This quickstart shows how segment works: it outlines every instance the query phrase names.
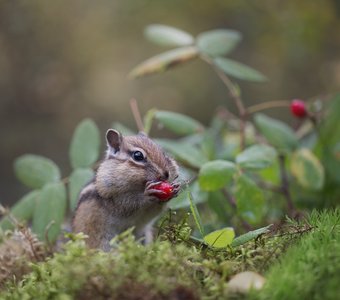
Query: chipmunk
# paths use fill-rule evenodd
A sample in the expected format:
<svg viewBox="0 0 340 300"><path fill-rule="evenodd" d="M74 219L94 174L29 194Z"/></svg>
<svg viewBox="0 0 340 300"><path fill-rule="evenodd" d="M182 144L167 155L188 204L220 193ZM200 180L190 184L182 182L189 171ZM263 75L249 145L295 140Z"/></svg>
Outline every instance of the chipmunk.
<svg viewBox="0 0 340 300"><path fill-rule="evenodd" d="M73 232L82 232L89 236L85 241L90 248L100 248L106 251L110 250L110 240L116 235L134 226L133 233L137 239L144 237L146 243L152 241L152 224L157 217L164 209L164 203L177 195L181 185L173 182L178 176L178 166L174 159L170 158L161 148L143 133L133 136L122 136L117 130L109 129L106 134L107 146L106 156L100 165L93 180L81 191L72 224ZM162 182L170 182L172 189L172 194L164 201L164 191L155 188Z"/></svg>

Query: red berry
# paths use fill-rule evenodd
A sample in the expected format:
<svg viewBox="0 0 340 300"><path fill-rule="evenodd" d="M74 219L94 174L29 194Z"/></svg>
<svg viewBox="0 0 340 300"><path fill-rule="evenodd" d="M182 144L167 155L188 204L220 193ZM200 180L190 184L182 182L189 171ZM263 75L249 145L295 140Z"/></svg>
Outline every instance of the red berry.
<svg viewBox="0 0 340 300"><path fill-rule="evenodd" d="M158 190L164 192L162 193L157 195L158 198L162 200L165 200L170 198L173 194L173 187L170 183L166 182L162 182L157 185L153 186L153 189Z"/></svg>
<svg viewBox="0 0 340 300"><path fill-rule="evenodd" d="M293 99L290 106L291 113L295 116L299 118L302 118L306 116L307 114L306 106L305 105L304 101L297 99Z"/></svg>

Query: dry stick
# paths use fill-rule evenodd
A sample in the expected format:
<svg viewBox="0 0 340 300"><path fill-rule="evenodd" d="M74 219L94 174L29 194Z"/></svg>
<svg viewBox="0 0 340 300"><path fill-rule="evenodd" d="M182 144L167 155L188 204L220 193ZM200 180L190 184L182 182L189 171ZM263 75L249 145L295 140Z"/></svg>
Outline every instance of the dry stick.
<svg viewBox="0 0 340 300"><path fill-rule="evenodd" d="M130 101L130 107L136 123L137 127L140 132L144 132L144 127L140 112L138 106L136 99L132 98Z"/></svg>
<svg viewBox="0 0 340 300"><path fill-rule="evenodd" d="M28 242L34 257L38 262L39 260L38 256L34 248L32 241L32 236L30 232L28 231L29 229L21 224L13 215L10 211L10 210L6 208L0 204L0 217L7 217L12 224L20 231Z"/></svg>
<svg viewBox="0 0 340 300"><path fill-rule="evenodd" d="M280 153L279 158L280 173L281 179L281 186L282 192L284 195L286 199L288 207L289 214L291 215L295 215L295 211L296 213L294 206L290 193L289 188L289 183L287 174L285 166L285 157L282 153L281 155Z"/></svg>
<svg viewBox="0 0 340 300"><path fill-rule="evenodd" d="M215 66L210 58L206 56L202 55L201 58L205 61L210 65L211 65L217 74L228 89L231 96L234 101L239 113L240 121L240 147L242 151L245 147L245 127L246 123L247 111L240 96L239 95L235 87L235 86L228 76L224 73L217 67Z"/></svg>

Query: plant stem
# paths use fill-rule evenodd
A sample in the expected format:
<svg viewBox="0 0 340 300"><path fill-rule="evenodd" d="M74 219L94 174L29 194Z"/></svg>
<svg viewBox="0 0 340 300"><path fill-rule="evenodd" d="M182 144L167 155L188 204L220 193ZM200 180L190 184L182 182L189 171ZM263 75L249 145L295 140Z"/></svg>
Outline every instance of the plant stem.
<svg viewBox="0 0 340 300"><path fill-rule="evenodd" d="M217 67L215 66L213 62L208 56L202 55L201 54L201 58L210 65L211 65L214 70L228 89L231 96L238 110L240 121L240 148L242 151L245 147L245 132L247 113L248 115L247 110L244 105L243 102L235 85L227 75Z"/></svg>
<svg viewBox="0 0 340 300"><path fill-rule="evenodd" d="M235 199L226 189L222 189L222 192L227 199L228 199L229 203L235 212L237 208ZM242 218L240 216L239 218L244 228L244 229L248 231L252 230L252 226Z"/></svg>
<svg viewBox="0 0 340 300"><path fill-rule="evenodd" d="M288 176L286 171L285 162L285 155L281 154L280 153L279 158L280 173L281 179L281 185L282 193L283 193L285 197L287 202L289 215L294 216L296 212L294 206L290 193L289 188L289 183Z"/></svg>
<svg viewBox="0 0 340 300"><path fill-rule="evenodd" d="M248 114L252 114L256 112L271 108L282 107L289 107L290 105L290 101L286 100L275 100L273 101L265 102L253 105L248 107L247 110Z"/></svg>
<svg viewBox="0 0 340 300"><path fill-rule="evenodd" d="M282 188L279 186L277 186L268 182L264 181L258 181L256 182L259 187L276 193L282 193Z"/></svg>
<svg viewBox="0 0 340 300"><path fill-rule="evenodd" d="M144 127L140 112L138 106L136 99L132 98L130 101L130 107L136 123L137 127L140 132L144 132Z"/></svg>

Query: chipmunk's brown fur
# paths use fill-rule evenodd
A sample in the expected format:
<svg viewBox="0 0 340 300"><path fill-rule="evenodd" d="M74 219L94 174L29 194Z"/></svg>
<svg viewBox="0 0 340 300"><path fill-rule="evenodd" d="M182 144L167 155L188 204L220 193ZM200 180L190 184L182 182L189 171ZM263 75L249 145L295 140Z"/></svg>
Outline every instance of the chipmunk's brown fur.
<svg viewBox="0 0 340 300"><path fill-rule="evenodd" d="M106 137L108 146L107 155L99 167L94 180L85 187L80 194L78 205L73 221L73 231L78 232L83 232L88 235L87 244L93 248L110 249L109 241L116 235L134 226L134 233L137 238L145 237L146 242L151 241L151 227L154 220L164 208L164 201L160 201L156 194L160 192L151 188L160 181L168 181L172 183L178 176L178 168L176 162L164 153L162 149L144 134L124 137L116 131L108 130ZM178 193L179 184L174 184L174 196Z"/></svg>

